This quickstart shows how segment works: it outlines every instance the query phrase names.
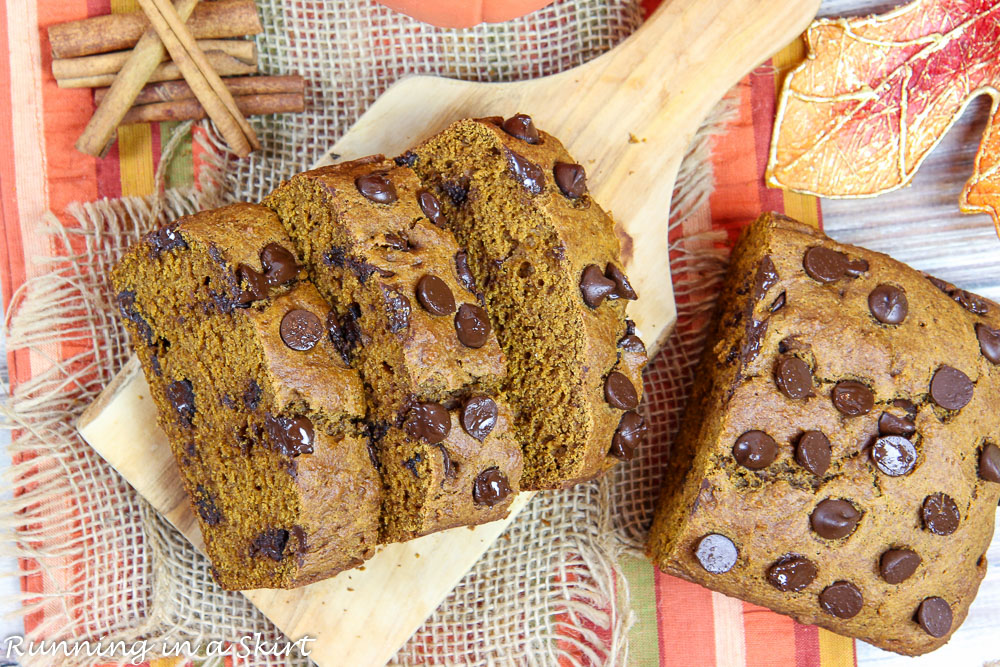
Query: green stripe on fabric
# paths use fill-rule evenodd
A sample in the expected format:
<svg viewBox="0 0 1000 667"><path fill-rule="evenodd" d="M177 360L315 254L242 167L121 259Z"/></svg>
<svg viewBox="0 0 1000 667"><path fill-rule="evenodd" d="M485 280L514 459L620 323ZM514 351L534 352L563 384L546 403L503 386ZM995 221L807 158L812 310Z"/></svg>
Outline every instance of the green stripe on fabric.
<svg viewBox="0 0 1000 667"><path fill-rule="evenodd" d="M172 188L187 186L192 184L194 179L194 173L192 151L192 134L188 133L176 150L173 157L165 170L165 187ZM170 139L174 130L181 122L160 122L161 150Z"/></svg>
<svg viewBox="0 0 1000 667"><path fill-rule="evenodd" d="M635 616L635 621L629 632L629 665L645 667L649 666L658 667L660 662L654 572L654 566L646 559L623 556L620 564L628 584L631 597L631 606Z"/></svg>

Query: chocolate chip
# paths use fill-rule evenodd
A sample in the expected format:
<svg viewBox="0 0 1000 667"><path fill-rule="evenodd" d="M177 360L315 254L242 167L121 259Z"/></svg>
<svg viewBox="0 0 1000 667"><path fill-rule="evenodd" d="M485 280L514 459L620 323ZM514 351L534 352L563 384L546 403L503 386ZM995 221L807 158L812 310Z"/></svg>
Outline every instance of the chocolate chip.
<svg viewBox="0 0 1000 667"><path fill-rule="evenodd" d="M604 384L604 393L607 403L614 408L625 410L632 410L636 408L638 404L638 395L631 381L622 373L615 371L608 374Z"/></svg>
<svg viewBox="0 0 1000 667"><path fill-rule="evenodd" d="M625 274L618 266L613 263L609 262L606 267L605 276L615 283L615 290L607 297L613 299L620 298L628 300L635 300L638 298L637 294L630 284Z"/></svg>
<svg viewBox="0 0 1000 667"><path fill-rule="evenodd" d="M921 508L921 516L925 528L934 534L945 536L955 533L960 523L960 512L954 500L946 494L939 492L926 497Z"/></svg>
<svg viewBox="0 0 1000 667"><path fill-rule="evenodd" d="M455 300L449 287L441 278L427 273L418 282L416 289L416 295L419 302L427 311L436 316L449 315L455 311Z"/></svg>
<svg viewBox="0 0 1000 667"><path fill-rule="evenodd" d="M188 248L187 243L176 229L176 222L173 222L157 230L150 232L143 236L143 240L149 245L149 256L155 260L164 252L179 248Z"/></svg>
<svg viewBox="0 0 1000 667"><path fill-rule="evenodd" d="M739 356L742 364L746 364L753 361L759 354L763 337L766 333L768 325L768 319L758 320L752 317L747 320L745 340L740 348L740 352Z"/></svg>
<svg viewBox="0 0 1000 667"><path fill-rule="evenodd" d="M255 411L257 408L262 395L262 390L258 383L252 377L248 382L248 384L242 395L242 400L247 410L251 412Z"/></svg>
<svg viewBox="0 0 1000 667"><path fill-rule="evenodd" d="M409 326L410 302L406 296L393 289L387 288L383 288L383 292L385 300L385 305L389 332L396 333L406 330Z"/></svg>
<svg viewBox="0 0 1000 667"><path fill-rule="evenodd" d="M540 141L540 136L532 121L531 117L525 114L517 114L504 121L501 127L507 134L531 144L538 144Z"/></svg>
<svg viewBox="0 0 1000 667"><path fill-rule="evenodd" d="M646 425L644 420L637 412L632 411L624 413L613 437L609 455L621 460L631 460L634 455L634 450L641 442L646 430Z"/></svg>
<svg viewBox="0 0 1000 667"><path fill-rule="evenodd" d="M434 444L442 442L450 432L451 422L449 413L440 403L422 402L411 408L404 423L404 430L412 437L422 439L429 443Z"/></svg>
<svg viewBox="0 0 1000 667"><path fill-rule="evenodd" d="M639 337L633 334L628 334L618 341L617 347L621 348L626 351L638 354L645 354L646 350L645 345Z"/></svg>
<svg viewBox="0 0 1000 667"><path fill-rule="evenodd" d="M297 277L300 270L293 253L277 243L269 243L259 254L268 284L274 286L283 284Z"/></svg>
<svg viewBox="0 0 1000 667"><path fill-rule="evenodd" d="M239 305L247 305L254 301L265 299L268 295L268 281L266 276L245 264L240 264L237 269L237 278L240 285L241 289L238 299Z"/></svg>
<svg viewBox="0 0 1000 667"><path fill-rule="evenodd" d="M899 417L887 412L883 412L878 421L879 435L898 435L906 437L912 436L917 431L912 417Z"/></svg>
<svg viewBox="0 0 1000 667"><path fill-rule="evenodd" d="M879 571L881 576L887 583L895 585L904 581L914 574L921 562L920 555L909 549L902 548L888 550L882 554L879 564Z"/></svg>
<svg viewBox="0 0 1000 667"><path fill-rule="evenodd" d="M268 414L265 418L265 427L268 435L271 448L286 456L292 457L313 453L314 435L313 423L306 416L287 417Z"/></svg>
<svg viewBox="0 0 1000 667"><path fill-rule="evenodd" d="M480 348L488 341L491 330L491 326L488 315L484 309L474 304L465 303L460 306L454 320L458 339L465 346L471 348Z"/></svg>
<svg viewBox="0 0 1000 667"><path fill-rule="evenodd" d="M942 365L935 373L931 381L930 388L931 397L940 407L950 410L959 410L971 401L974 391L974 385L968 376L961 371L950 366Z"/></svg>
<svg viewBox="0 0 1000 667"><path fill-rule="evenodd" d="M523 157L512 151L508 151L508 161L509 169L516 179L529 193L538 194L542 192L544 188L544 174L539 166Z"/></svg>
<svg viewBox="0 0 1000 667"><path fill-rule="evenodd" d="M958 289L951 294L952 298L964 308L974 314L981 315L987 314L989 310L987 303L981 298L967 291Z"/></svg>
<svg viewBox="0 0 1000 667"><path fill-rule="evenodd" d="M775 380L779 390L789 398L794 399L803 399L813 395L813 377L811 369L807 363L796 357L782 357L777 363L775 369Z"/></svg>
<svg viewBox="0 0 1000 667"><path fill-rule="evenodd" d="M743 434L737 439L732 451L734 457L740 465L752 470L757 470L765 468L775 461L778 451L776 441L763 431L752 430Z"/></svg>
<svg viewBox="0 0 1000 667"><path fill-rule="evenodd" d="M299 351L307 351L313 348L323 335L324 328L319 318L311 312L303 309L295 309L286 313L282 319L279 328L280 337L287 347Z"/></svg>
<svg viewBox="0 0 1000 667"><path fill-rule="evenodd" d="M484 505L492 507L504 501L512 492L506 475L494 466L479 473L474 480L472 494L475 505Z"/></svg>
<svg viewBox="0 0 1000 667"><path fill-rule="evenodd" d="M921 628L930 635L937 638L944 637L951 629L953 621L953 613L948 603L940 597L928 597L921 602L916 613L916 619Z"/></svg>
<svg viewBox="0 0 1000 667"><path fill-rule="evenodd" d="M766 575L769 583L781 592L798 592L804 589L813 582L818 572L816 565L806 558L798 555L788 555L781 558L769 568Z"/></svg>
<svg viewBox="0 0 1000 667"><path fill-rule="evenodd" d="M902 323L906 318L908 311L908 302L904 291L898 287L886 284L880 284L869 294L868 302L871 313L880 322L893 325Z"/></svg>
<svg viewBox="0 0 1000 667"><path fill-rule="evenodd" d="M863 598L861 593L855 585L846 581L838 581L825 588L819 596L819 602L822 609L828 613L839 618L846 619L852 618L860 612L863 606Z"/></svg>
<svg viewBox="0 0 1000 667"><path fill-rule="evenodd" d="M350 310L345 318L345 323L352 325L350 326L341 326L335 312L332 310L327 314L326 325L329 337L331 342L338 351L346 364L350 364L350 360L351 352L360 339L360 330L355 319L351 315Z"/></svg>
<svg viewBox="0 0 1000 667"><path fill-rule="evenodd" d="M119 311L123 318L133 323L138 331L139 335L143 337L147 345L153 346L153 335L151 327L138 311L135 304L137 294L133 291L126 290L119 293L116 298L119 307Z"/></svg>
<svg viewBox="0 0 1000 667"><path fill-rule="evenodd" d="M476 293L475 281L468 264L468 259L467 252L463 250L456 251L454 259L456 270L456 274L460 282L466 290L474 294Z"/></svg>
<svg viewBox="0 0 1000 667"><path fill-rule="evenodd" d="M412 151L407 151L400 156L395 157L394 161L396 165L401 167L404 166L412 168L415 164L418 158L418 155Z"/></svg>
<svg viewBox="0 0 1000 667"><path fill-rule="evenodd" d="M988 443L983 446L979 460L979 476L984 480L1000 484L1000 448L993 444Z"/></svg>
<svg viewBox="0 0 1000 667"><path fill-rule="evenodd" d="M202 485L198 484L196 488L195 497L195 502L198 513L204 523L210 526L218 525L222 519L222 515L215 503L214 498L210 492Z"/></svg>
<svg viewBox="0 0 1000 667"><path fill-rule="evenodd" d="M587 192L586 178L584 169L581 165L561 162L556 162L553 169L554 180L563 194L566 198L577 199Z"/></svg>
<svg viewBox="0 0 1000 667"><path fill-rule="evenodd" d="M582 273L580 283L580 288L584 302L591 308L595 309L600 306L604 299L613 293L617 288L617 284L611 279L607 278L596 264L591 264L586 266Z"/></svg>
<svg viewBox="0 0 1000 667"><path fill-rule="evenodd" d="M445 181L441 183L441 187L455 206L461 206L467 200L469 189L469 178L465 177L455 181Z"/></svg>
<svg viewBox="0 0 1000 667"><path fill-rule="evenodd" d="M786 293L782 292L775 300L771 305L769 309L770 313L776 313L786 305Z"/></svg>
<svg viewBox="0 0 1000 667"><path fill-rule="evenodd" d="M1000 329L995 329L981 323L975 325L975 330L983 356L993 364L1000 365Z"/></svg>
<svg viewBox="0 0 1000 667"><path fill-rule="evenodd" d="M869 269L868 262L862 259L852 260L844 253L821 246L815 246L806 251L803 260L803 266L807 274L814 279L823 283L833 282L848 276L857 277Z"/></svg>
<svg viewBox="0 0 1000 667"><path fill-rule="evenodd" d="M758 267L755 277L753 293L753 300L758 301L764 297L766 293L779 279L779 275L774 264L769 255L765 255L762 259Z"/></svg>
<svg viewBox="0 0 1000 667"><path fill-rule="evenodd" d="M868 387L860 382L847 380L838 382L834 387L831 393L832 400L836 408L845 416L854 417L868 414L874 405L874 396Z"/></svg>
<svg viewBox="0 0 1000 667"><path fill-rule="evenodd" d="M280 562L283 558L285 549L289 538L289 531L282 529L270 529L259 534L252 540L249 550L249 555L252 557L265 556L276 562Z"/></svg>
<svg viewBox="0 0 1000 667"><path fill-rule="evenodd" d="M804 432L798 441L795 454L796 461L808 471L817 476L823 476L828 469L831 459L831 447L829 439L820 431L813 430Z"/></svg>
<svg viewBox="0 0 1000 667"><path fill-rule="evenodd" d="M917 454L914 445L906 438L896 435L890 435L879 438L872 447L871 455L877 466L884 474L891 476L902 476L910 473L916 464Z"/></svg>
<svg viewBox="0 0 1000 667"><path fill-rule="evenodd" d="M195 412L195 398L192 383L187 379L183 380L172 381L165 389L166 398L178 415L178 420L182 425L191 426Z"/></svg>
<svg viewBox="0 0 1000 667"><path fill-rule="evenodd" d="M915 419L917 412L917 407L910 401L906 399L893 399L892 405L905 411L909 415L911 419Z"/></svg>
<svg viewBox="0 0 1000 667"><path fill-rule="evenodd" d="M465 432L482 443L495 426L498 418L498 407L494 400L486 396L476 396L466 400L462 407L460 421Z"/></svg>
<svg viewBox="0 0 1000 667"><path fill-rule="evenodd" d="M424 214L431 222L439 227L445 228L446 220L442 210L440 202L435 195L428 191L424 190L418 194L418 202L421 209Z"/></svg>
<svg viewBox="0 0 1000 667"><path fill-rule="evenodd" d="M385 174L381 173L374 173L360 176L355 179L355 184L359 192L366 198L376 203L383 204L391 204L397 201L397 194L394 186Z"/></svg>
<svg viewBox="0 0 1000 667"><path fill-rule="evenodd" d="M843 538L852 533L862 516L849 501L839 499L826 499L817 504L810 517L811 528L821 537L832 540Z"/></svg>
<svg viewBox="0 0 1000 667"><path fill-rule="evenodd" d="M420 477L418 467L423 460L421 454L417 453L411 458L404 460L403 465L406 468L412 473L414 477L418 478Z"/></svg>
<svg viewBox="0 0 1000 667"><path fill-rule="evenodd" d="M703 568L710 573L717 574L728 572L736 564L738 553L736 546L730 539L720 534L710 533L700 539L695 550L695 556Z"/></svg>
<svg viewBox="0 0 1000 667"><path fill-rule="evenodd" d="M442 467L445 478L449 479L454 478L457 474L457 465L453 462L447 449L444 445L439 444L438 446L442 455ZM444 484L444 480L442 480L442 487Z"/></svg>

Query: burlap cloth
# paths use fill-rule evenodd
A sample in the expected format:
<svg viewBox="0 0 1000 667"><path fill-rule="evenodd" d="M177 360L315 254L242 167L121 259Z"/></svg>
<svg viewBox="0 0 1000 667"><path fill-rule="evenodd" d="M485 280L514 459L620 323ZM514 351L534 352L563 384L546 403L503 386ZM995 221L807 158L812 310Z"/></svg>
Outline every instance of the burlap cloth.
<svg viewBox="0 0 1000 667"><path fill-rule="evenodd" d="M44 593L24 594L30 638L67 639L233 640L256 633L274 639L281 635L241 594L222 591L211 578L206 561L75 434L74 421L131 354L105 278L122 251L148 229L183 214L235 200L256 200L285 177L312 165L388 85L407 73L430 73L471 80L495 81L539 77L585 62L620 42L641 23L641 8L636 0L563 0L525 18L500 25L458 31L433 29L369 2L259 1L266 33L258 38L262 72L299 72L307 78L307 113L253 120L265 149L244 161L233 160L208 133L203 146L208 163L197 188L167 190L149 201L132 198L77 205L69 210L80 227L66 229L50 218L61 256L14 295L8 345L41 354L56 336L80 351L18 388L2 405L9 426L16 428L9 482L22 493L0 508L3 544L21 560L28 581L44 580ZM617 558L640 547L649 521L668 434L674 429L701 341L699 322L711 304L711 278L718 275L723 262L710 239L683 239L694 251L675 245L673 271L681 325L646 372L646 416L651 428L650 443L637 460L618 467L610 477L560 493L540 493L394 658L400 664L619 664L627 659L626 630L632 621L626 580L618 571ZM700 132L678 180L672 222L676 224L705 197L711 186L706 137L724 120L723 104ZM249 665L308 664L308 659L257 656Z"/></svg>

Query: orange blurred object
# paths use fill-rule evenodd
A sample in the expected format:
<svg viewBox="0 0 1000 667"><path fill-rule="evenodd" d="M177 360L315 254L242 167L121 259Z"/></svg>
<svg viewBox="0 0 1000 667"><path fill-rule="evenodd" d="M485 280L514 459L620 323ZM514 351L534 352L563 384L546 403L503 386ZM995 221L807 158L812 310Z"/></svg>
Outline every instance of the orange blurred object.
<svg viewBox="0 0 1000 667"><path fill-rule="evenodd" d="M377 0L380 4L424 22L441 28L467 28L483 23L500 23L520 17L551 4L554 0Z"/></svg>

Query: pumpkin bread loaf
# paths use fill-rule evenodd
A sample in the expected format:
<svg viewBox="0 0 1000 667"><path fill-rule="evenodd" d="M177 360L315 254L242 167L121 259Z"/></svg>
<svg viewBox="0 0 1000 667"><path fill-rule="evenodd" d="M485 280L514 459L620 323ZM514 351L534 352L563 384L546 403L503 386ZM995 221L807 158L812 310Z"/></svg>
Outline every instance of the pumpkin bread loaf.
<svg viewBox="0 0 1000 667"><path fill-rule="evenodd" d="M622 270L620 248L611 219L588 194L584 171L555 138L536 129L528 116L520 114L506 120L498 118L459 121L395 160L414 170L439 205L433 216L452 231L465 252L463 259L489 313L507 360L506 392L514 411L514 427L524 448L525 470L522 486L529 489L557 488L595 477L622 459L629 459L646 426L636 410L642 393L641 372L646 360L645 349L625 315L625 303L637 297Z"/></svg>
<svg viewBox="0 0 1000 667"><path fill-rule="evenodd" d="M738 242L684 422L676 439L647 551L663 571L898 653L915 656L942 646L964 619L984 574L1000 488L1000 426L995 413L1000 401L1000 306L924 275L882 254L836 243L814 229L773 213L754 223Z"/></svg>
<svg viewBox="0 0 1000 667"><path fill-rule="evenodd" d="M376 156L298 174L267 197L264 203L278 214L301 254L319 291L334 305L335 314L328 323L331 336L345 360L361 371L369 402L369 448L384 480L381 541L397 541L460 525L474 525L503 518L521 485L522 463L521 446L513 436L511 411L498 393L506 373L503 356L453 235L438 225L439 204L409 169Z"/></svg>
<svg viewBox="0 0 1000 667"><path fill-rule="evenodd" d="M273 212L261 206L240 204L188 217L149 235L130 250L111 274L120 309L140 360L189 497L199 521L216 579L225 589L284 588L306 584L358 565L372 555L376 544L381 489L378 474L370 460L360 422L365 413L362 383L356 371L350 369L325 331L330 308L304 276L291 242Z"/></svg>

